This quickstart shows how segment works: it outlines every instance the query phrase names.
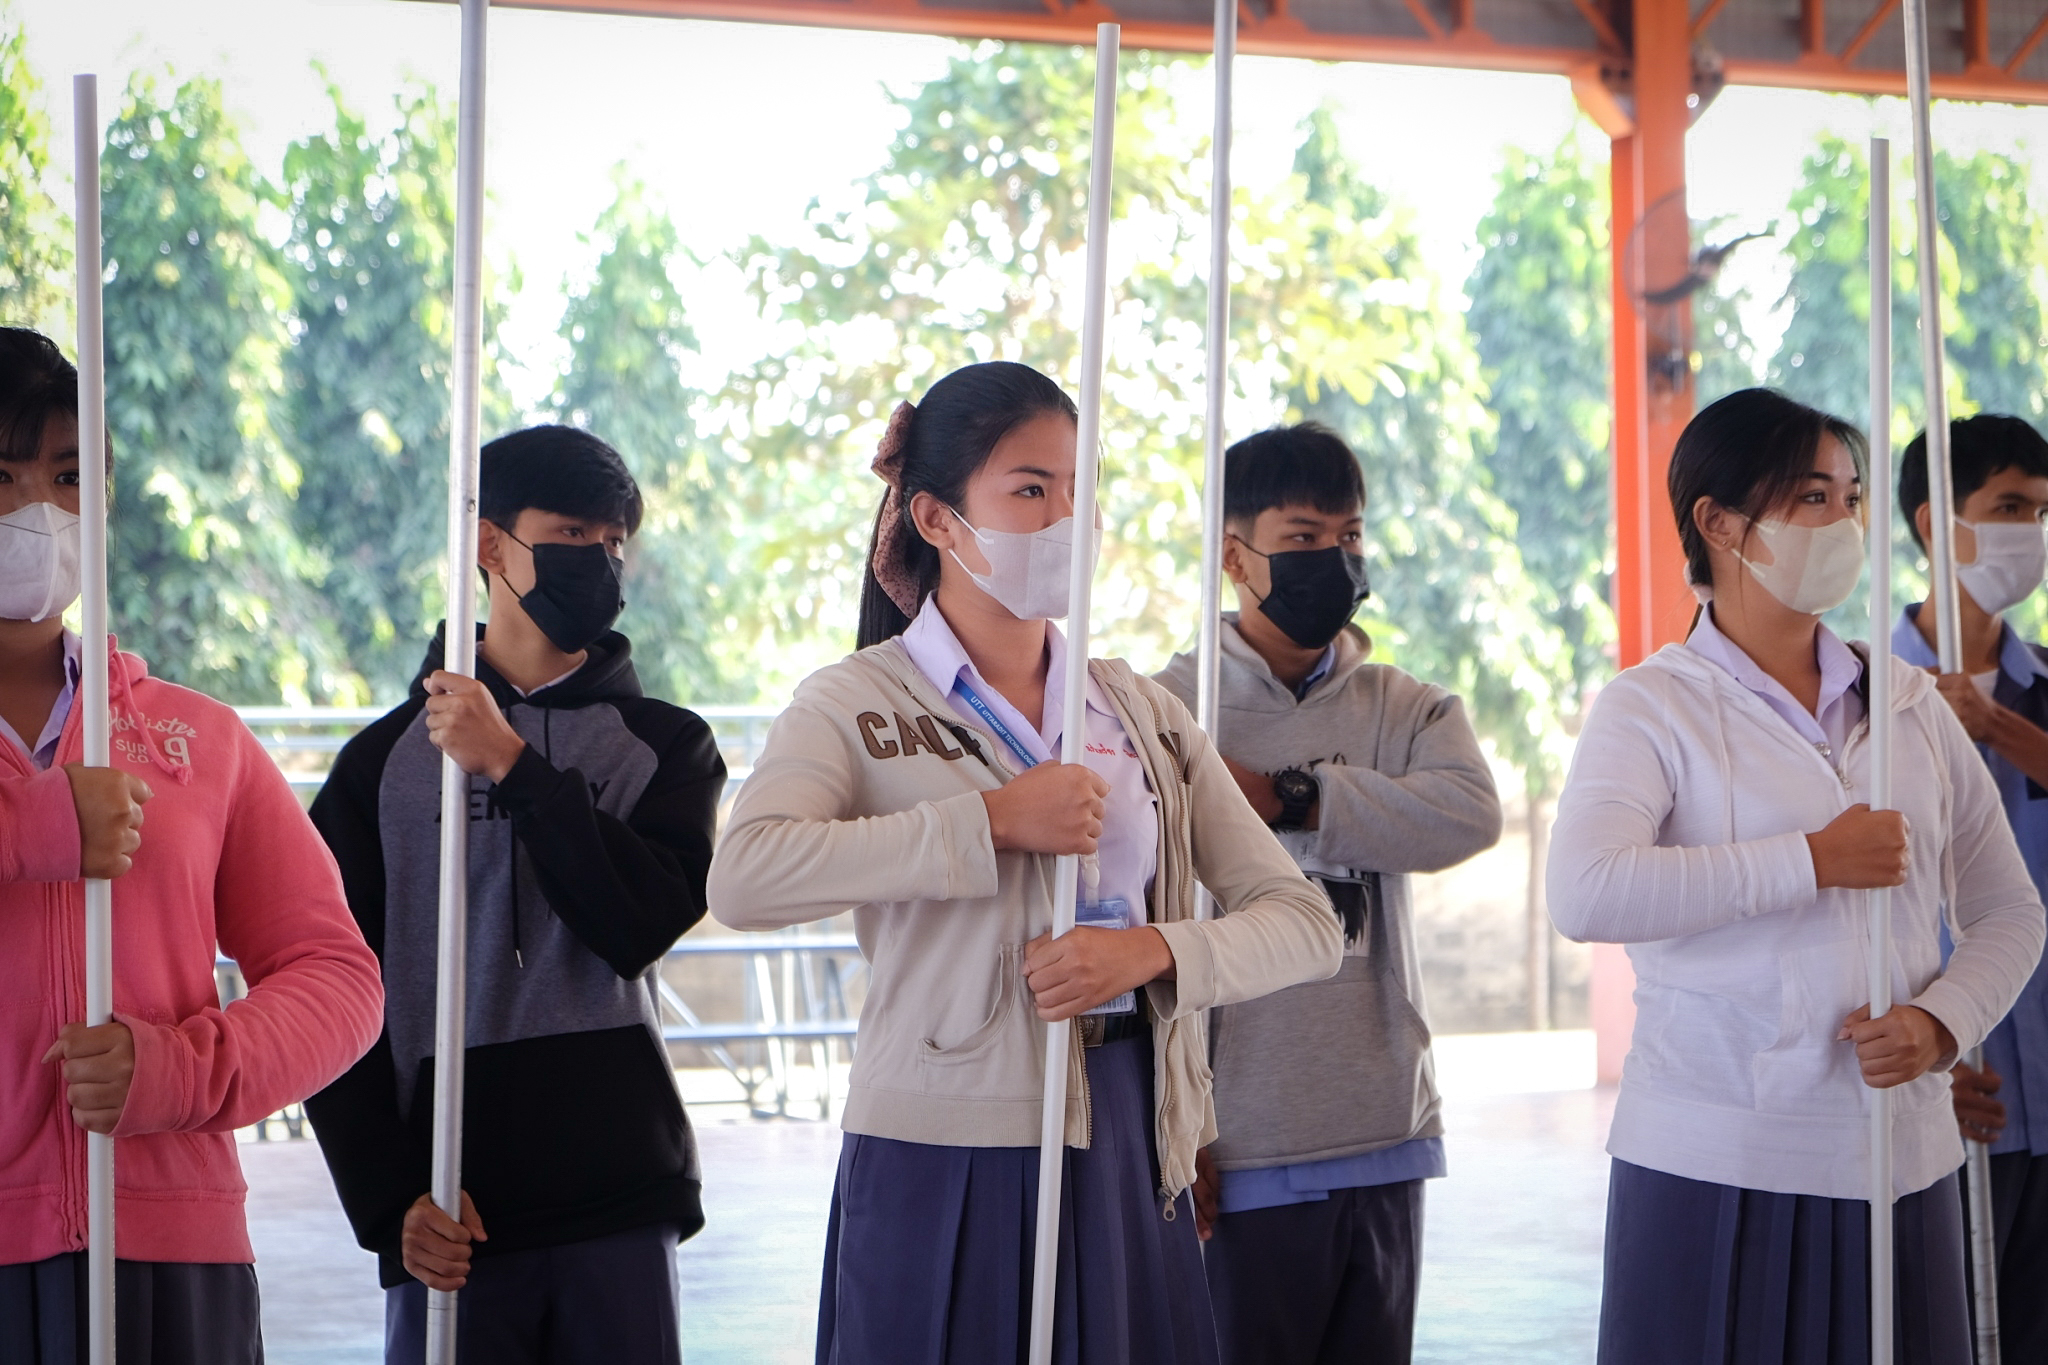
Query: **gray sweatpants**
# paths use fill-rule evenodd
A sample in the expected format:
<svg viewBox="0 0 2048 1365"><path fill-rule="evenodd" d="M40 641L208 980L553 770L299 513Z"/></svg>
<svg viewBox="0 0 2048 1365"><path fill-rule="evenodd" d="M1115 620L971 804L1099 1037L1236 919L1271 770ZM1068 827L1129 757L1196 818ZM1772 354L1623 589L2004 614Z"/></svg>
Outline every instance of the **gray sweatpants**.
<svg viewBox="0 0 2048 1365"><path fill-rule="evenodd" d="M115 1287L117 1365L263 1365L257 1280L252 1264L194 1264L117 1261ZM32 1263L0 1266L0 1365L84 1365L88 1350L86 1254L79 1251Z"/></svg>

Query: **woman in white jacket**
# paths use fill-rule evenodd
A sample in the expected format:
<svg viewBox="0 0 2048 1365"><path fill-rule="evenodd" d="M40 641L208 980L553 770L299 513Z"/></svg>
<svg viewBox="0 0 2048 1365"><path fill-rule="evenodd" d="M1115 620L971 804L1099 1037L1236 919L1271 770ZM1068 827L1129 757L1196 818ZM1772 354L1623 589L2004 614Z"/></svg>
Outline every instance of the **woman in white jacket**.
<svg viewBox="0 0 2048 1365"><path fill-rule="evenodd" d="M1553 834L1548 897L1558 929L1574 940L1626 943L1637 977L1637 1019L1614 1119L1600 1358L1603 1365L1828 1365L1868 1359L1867 1088L1894 1088L1900 1365L1967 1365L1969 1353L1956 1170L1963 1158L1944 1073L2005 1014L2041 953L2044 916L1983 765L1927 676L1879 651L1876 666L1894 668L1896 812L1868 809L1867 649L1842 643L1818 618L1853 592L1863 564L1863 438L1850 426L1771 391L1753 388L1719 400L1688 424L1670 462L1669 489L1690 578L1706 601L1689 638L1621 674L1600 696L1582 733ZM1875 1022L1867 1017L1865 888L1894 885L1894 998L1902 1003ZM1944 963L1943 907L1955 947Z"/></svg>
<svg viewBox="0 0 2048 1365"><path fill-rule="evenodd" d="M808 678L777 722L735 807L709 876L712 914L734 928L771 929L852 911L871 974L843 1121L846 1133L828 1230L817 1349L819 1365L991 1365L1022 1360L1027 1342L1046 1019L1074 1018L1053 1358L1064 1365L1215 1365L1216 1341L1188 1189L1197 1148L1215 1140L1204 1011L1336 972L1342 960L1340 921L1243 798L1224 762L1173 695L1114 660L1090 664L1085 764L1059 764L1065 642L1049 618L1064 617L1074 530L1075 409L1055 382L1023 365L996 361L955 371L895 414L873 468L887 485L869 558L858 653ZM1054 856L1084 855L1080 928L1050 941ZM1227 913L1194 919L1198 879Z"/></svg>

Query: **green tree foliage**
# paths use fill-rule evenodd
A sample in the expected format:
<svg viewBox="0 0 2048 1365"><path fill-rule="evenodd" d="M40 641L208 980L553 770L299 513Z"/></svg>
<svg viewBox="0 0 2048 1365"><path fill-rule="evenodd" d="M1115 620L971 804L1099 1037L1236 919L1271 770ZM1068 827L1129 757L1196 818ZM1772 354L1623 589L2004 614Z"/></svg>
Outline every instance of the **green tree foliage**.
<svg viewBox="0 0 2048 1365"><path fill-rule="evenodd" d="M1936 152L1941 228L1939 250L1947 363L1946 386L1951 414L2006 410L2041 421L2048 380L2043 340L2048 334L2039 292L2048 243L2028 204L2024 169L2010 157L1988 152L1962 158ZM1791 206L1800 222L1790 245L1794 273L1782 305L1791 311L1785 338L1771 364L1771 380L1801 399L1866 427L1869 419L1868 353L1869 279L1867 253L1868 167L1863 148L1829 135L1806 161ZM1924 424L1924 380L1920 354L1917 233L1914 204L1903 192L1894 204L1893 393L1892 436L1900 447ZM1899 523L1893 530L1900 601L1923 593L1922 556ZM1861 590L1828 618L1831 626L1859 637L1868 634L1868 601ZM1909 189L1911 168L1902 151L1893 171L1894 186Z"/></svg>
<svg viewBox="0 0 2048 1365"><path fill-rule="evenodd" d="M397 129L377 137L331 86L336 129L295 143L285 153L282 197L291 225L282 260L298 334L284 356L284 432L305 476L294 505L294 527L304 540L327 548L330 566L325 586L349 661L371 695L392 698L410 678L443 599L440 573L445 552L449 402L452 141L450 122L427 93L400 99Z"/></svg>
<svg viewBox="0 0 2048 1365"><path fill-rule="evenodd" d="M70 346L73 337L70 223L46 191L49 124L41 105L41 84L25 60L26 31L14 22L8 6L0 5L0 325L33 327Z"/></svg>
<svg viewBox="0 0 2048 1365"><path fill-rule="evenodd" d="M1566 707L1612 672L1612 517L1609 456L1612 435L1608 212L1604 177L1573 132L1552 154L1539 156L1510 148L1492 206L1477 228L1483 254L1467 284L1468 316L1497 428L1484 460L1493 488L1514 513L1516 542L1545 616L1563 632L1571 673L1557 685Z"/></svg>
<svg viewBox="0 0 2048 1365"><path fill-rule="evenodd" d="M649 513L631 551L626 591L640 672L649 685L678 698L700 702L754 700L756 667L730 644L748 633L743 623L753 611L755 576L736 570L735 495L745 486L748 469L720 444L695 438L702 396L685 383L680 367L685 353L699 349L672 274L686 259L672 222L621 172L616 200L601 214L592 237L602 250L592 280L570 294L562 326L571 361L552 401L556 419L592 431L622 452L643 488Z"/></svg>
<svg viewBox="0 0 2048 1365"><path fill-rule="evenodd" d="M194 79L165 97L153 80L137 77L109 129L103 163L109 423L117 464L111 571L113 620L125 643L156 659L167 676L232 701L323 698L348 690L348 670L335 641L332 615L313 588L326 575L325 555L297 535L291 502L302 478L277 429L288 289L257 221L268 189L248 162L213 81Z"/></svg>
<svg viewBox="0 0 2048 1365"><path fill-rule="evenodd" d="M1376 586L1364 621L1376 638L1376 657L1463 694L1478 728L1542 790L1556 765L1560 684L1569 684L1569 651L1558 629L1543 619L1539 590L1515 546L1516 515L1494 490L1483 456L1494 429L1483 407L1479 358L1461 321L1422 266L1413 227L1344 155L1330 111L1321 109L1305 122L1287 200L1269 220L1289 224L1305 246L1293 284L1315 289L1362 335L1379 339L1363 347L1352 337L1326 349L1300 348L1282 388L1290 419L1316 419L1343 434L1360 456L1368 484L1367 532ZM1246 280L1247 317L1259 318L1261 284ZM1286 328L1286 317L1267 315L1267 326Z"/></svg>
<svg viewBox="0 0 2048 1365"><path fill-rule="evenodd" d="M1937 155L1937 178L1942 232L1955 256L1954 306L1944 317L1948 354L1961 376L1970 405L1980 411L2017 414L2040 425L2048 414L2048 325L2042 302L2043 273L2048 267L2048 234L2029 201L2027 168L2009 155L1985 152L1966 157Z"/></svg>
<svg viewBox="0 0 2048 1365"><path fill-rule="evenodd" d="M843 213L812 209L812 240L793 247L755 241L741 255L757 297L786 326L790 349L737 376L723 397L724 420L755 472L739 512L754 531L748 569L777 588L758 615L793 670L815 667L850 645L865 544L882 488L865 470L890 410L954 368L982 359L1019 359L1075 385L1093 62L1076 48L987 43L961 52L942 77L898 98L904 119L881 168L861 183L862 201ZM1200 288L1182 252L1202 222L1201 187L1189 177L1199 149L1183 140L1172 114L1172 77L1185 63L1141 51L1126 54L1118 123L1114 308L1105 391L1103 504L1110 531L1097 627L1109 647L1157 664L1194 629L1188 577L1199 553L1188 516L1198 502L1188 381L1199 382Z"/></svg>

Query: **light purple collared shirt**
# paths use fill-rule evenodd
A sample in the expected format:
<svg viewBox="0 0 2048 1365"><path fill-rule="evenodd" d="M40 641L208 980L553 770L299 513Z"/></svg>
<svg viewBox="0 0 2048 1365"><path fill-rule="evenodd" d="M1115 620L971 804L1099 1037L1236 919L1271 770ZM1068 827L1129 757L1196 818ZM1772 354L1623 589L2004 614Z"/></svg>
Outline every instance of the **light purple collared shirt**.
<svg viewBox="0 0 2048 1365"><path fill-rule="evenodd" d="M1147 923L1146 896L1156 873L1158 829L1156 802L1136 750L1109 702L1091 678L1087 696L1086 765L1109 782L1103 834L1098 846L1099 900L1122 898L1129 908L1131 928ZM986 734L986 724L953 688L962 678L1038 762L1056 760L1063 733L1066 646L1062 632L1051 622L1046 623L1050 657L1043 716L1032 724L980 676L932 596L900 639L921 673L945 695L961 720ZM1020 765L997 735L988 739L1015 767Z"/></svg>
<svg viewBox="0 0 2048 1365"><path fill-rule="evenodd" d="M1855 688L1864 666L1854 651L1824 625L1817 628L1816 649L1822 677L1816 712L1810 712L1718 628L1709 604L1685 645L1725 669L1740 684L1764 701L1833 764L1864 714L1866 706Z"/></svg>
<svg viewBox="0 0 2048 1365"><path fill-rule="evenodd" d="M4 718L0 718L0 735L24 751L38 770L46 771L51 765L77 692L81 673L82 642L80 636L66 629L62 636L64 655L64 682L41 733L33 745L27 744Z"/></svg>

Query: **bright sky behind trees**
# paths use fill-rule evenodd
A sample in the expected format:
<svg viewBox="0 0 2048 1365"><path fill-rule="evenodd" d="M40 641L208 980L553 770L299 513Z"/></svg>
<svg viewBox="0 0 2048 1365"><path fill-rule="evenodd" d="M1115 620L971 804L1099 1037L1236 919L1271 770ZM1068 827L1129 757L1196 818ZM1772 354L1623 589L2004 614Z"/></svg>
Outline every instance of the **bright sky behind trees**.
<svg viewBox="0 0 2048 1365"><path fill-rule="evenodd" d="M955 45L937 38L502 9L493 15L490 250L521 269L524 289L508 310L507 350L524 368L506 377L525 406L543 402L567 353L558 332L564 277L587 278L599 253L583 236L614 196L613 169L622 160L673 218L685 247L706 258L757 236L787 237L812 197L847 205L900 117L882 91L938 77ZM12 0L29 30L27 59L50 83L54 187L67 200L70 142L63 76L96 68L107 91L123 89L132 70L216 76L254 164L273 175L289 142L319 132L333 119L318 61L354 107L380 119L410 77L454 96L457 20L454 6L361 0ZM1440 277L1462 281L1476 262L1475 224L1489 208L1506 146L1547 153L1577 119L1565 81L1556 78L1242 58L1238 80L1236 171L1239 185L1269 188L1288 174L1306 114L1333 101L1345 146L1366 179L1411 209L1423 258ZM1746 227L1782 220L1802 163L1825 130L1858 140L1877 130L1906 139L1902 103L1734 87L1707 112L1691 138L1693 214ZM1936 137L1948 150L2017 152L2033 166L2037 203L2048 202L2048 108L1937 106ZM736 274L713 269L692 282L687 304L706 365L769 345ZM1783 292L1789 262L1759 242L1737 254L1729 284L1748 287L1747 330L1768 355L1785 321L1770 308ZM1191 132L1210 126L1207 78L1198 73L1175 97L1177 116Z"/></svg>

